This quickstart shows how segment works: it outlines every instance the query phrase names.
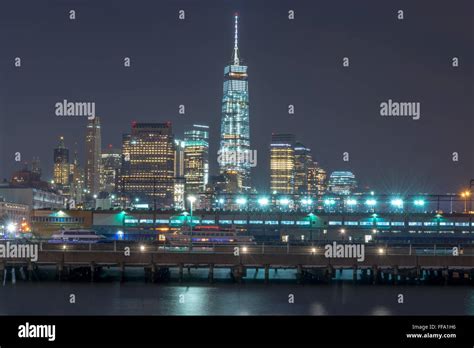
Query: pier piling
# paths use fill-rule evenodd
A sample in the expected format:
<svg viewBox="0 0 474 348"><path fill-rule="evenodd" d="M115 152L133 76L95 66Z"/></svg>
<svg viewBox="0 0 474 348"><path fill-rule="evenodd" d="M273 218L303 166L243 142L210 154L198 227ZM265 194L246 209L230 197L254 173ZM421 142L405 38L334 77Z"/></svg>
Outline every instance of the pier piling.
<svg viewBox="0 0 474 348"><path fill-rule="evenodd" d="M264 267L264 280L267 285L269 282L269 277L270 267L267 263Z"/></svg>
<svg viewBox="0 0 474 348"><path fill-rule="evenodd" d="M178 275L179 273L179 282L181 283L183 280L183 270L184 266L183 264L179 264L178 268L179 267Z"/></svg>
<svg viewBox="0 0 474 348"><path fill-rule="evenodd" d="M213 283L214 279L214 264L210 264L209 267L209 272L208 279L209 283Z"/></svg>

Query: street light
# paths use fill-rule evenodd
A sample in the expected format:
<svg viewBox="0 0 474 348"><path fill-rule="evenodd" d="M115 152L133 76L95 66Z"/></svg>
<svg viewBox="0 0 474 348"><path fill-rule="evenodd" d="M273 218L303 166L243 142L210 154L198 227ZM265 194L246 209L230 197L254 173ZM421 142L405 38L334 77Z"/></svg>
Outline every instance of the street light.
<svg viewBox="0 0 474 348"><path fill-rule="evenodd" d="M224 202L225 202L224 198L221 197L215 201L219 204L217 204L217 209L219 209L223 210L224 208Z"/></svg>
<svg viewBox="0 0 474 348"><path fill-rule="evenodd" d="M366 201L366 205L370 206L371 207L375 206L377 202L376 201L375 199L369 199Z"/></svg>
<svg viewBox="0 0 474 348"><path fill-rule="evenodd" d="M397 199L392 199L391 201L391 205L393 205L395 207L400 209L403 208L403 200L399 198L395 198Z"/></svg>
<svg viewBox="0 0 474 348"><path fill-rule="evenodd" d="M425 202L423 199L417 199L414 201L414 205L420 207L424 206Z"/></svg>
<svg viewBox="0 0 474 348"><path fill-rule="evenodd" d="M290 202L288 198L281 198L279 201L280 205L282 205L287 206Z"/></svg>
<svg viewBox="0 0 474 348"><path fill-rule="evenodd" d="M241 209L243 208L241 207L247 203L247 199L244 197L240 197L236 199L236 203L238 204L240 209Z"/></svg>
<svg viewBox="0 0 474 348"><path fill-rule="evenodd" d="M192 232L193 214L193 205L196 200L196 197L194 196L188 196L188 198L187 198L190 203L190 240L192 241L191 235L192 237Z"/></svg>
<svg viewBox="0 0 474 348"><path fill-rule="evenodd" d="M325 205L329 205L330 206L335 204L335 200L333 199L325 199L324 202Z"/></svg>
<svg viewBox="0 0 474 348"><path fill-rule="evenodd" d="M7 230L9 233L13 233L17 231L17 224L15 223L11 223L7 225Z"/></svg>
<svg viewBox="0 0 474 348"><path fill-rule="evenodd" d="M371 198L369 199L367 199L365 203L373 212L375 210L375 206L377 203L377 201L375 199Z"/></svg>
<svg viewBox="0 0 474 348"><path fill-rule="evenodd" d="M346 203L349 206L353 206L357 204L357 200L355 199L348 199L347 198Z"/></svg>
<svg viewBox="0 0 474 348"><path fill-rule="evenodd" d="M265 197L262 197L258 199L258 201L259 205L263 207L263 206L267 206L269 203L269 199Z"/></svg>
<svg viewBox="0 0 474 348"><path fill-rule="evenodd" d="M461 197L465 198L464 199L464 213L467 213L467 199L470 195L471 194L470 191L467 190L461 193Z"/></svg>

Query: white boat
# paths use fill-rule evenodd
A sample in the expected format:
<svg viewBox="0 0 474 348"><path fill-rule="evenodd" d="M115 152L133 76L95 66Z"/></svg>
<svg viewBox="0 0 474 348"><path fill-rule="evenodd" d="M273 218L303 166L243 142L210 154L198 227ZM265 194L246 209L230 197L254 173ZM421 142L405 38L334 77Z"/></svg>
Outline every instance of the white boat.
<svg viewBox="0 0 474 348"><path fill-rule="evenodd" d="M174 233L166 235L166 240L170 245L183 246L189 245L191 241L193 245L213 245L220 244L218 245L239 244L255 244L253 236L244 235L240 235L236 229L223 229L216 226L195 226L192 231L184 229Z"/></svg>
<svg viewBox="0 0 474 348"><path fill-rule="evenodd" d="M105 240L105 237L101 235L98 235L96 231L89 229L69 229L67 230L63 230L59 231L51 236L50 243L96 243L100 241Z"/></svg>

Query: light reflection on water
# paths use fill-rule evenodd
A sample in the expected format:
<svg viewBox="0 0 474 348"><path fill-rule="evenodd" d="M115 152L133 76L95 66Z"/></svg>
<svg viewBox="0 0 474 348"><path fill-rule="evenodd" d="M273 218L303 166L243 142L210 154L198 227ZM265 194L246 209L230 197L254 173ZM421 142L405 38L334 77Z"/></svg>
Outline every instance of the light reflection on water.
<svg viewBox="0 0 474 348"><path fill-rule="evenodd" d="M254 280L254 273L248 273L249 279L242 284L231 283L228 279L228 270L219 270L215 269L216 282L212 284L207 283L205 273L194 269L181 285L175 281L165 283L144 283L142 272L128 274L125 284L115 280L92 283L88 282L60 282L53 280L34 282L17 281L15 285L8 283L4 286L0 286L0 315L191 315L467 315L474 315L474 288L467 286L435 286L423 285L419 286L365 285L355 285L350 282L336 282L330 285L320 284L297 285L294 279L294 272L280 270L268 285L263 284L259 276ZM73 293L76 297L76 304L69 304L69 295ZM399 304L397 300L399 294L403 294L405 303ZM294 295L294 303L289 303L289 294Z"/></svg>
<svg viewBox="0 0 474 348"><path fill-rule="evenodd" d="M391 313L390 309L386 307L382 306L378 306L374 308L370 314L370 315L381 316L385 316L393 314L394 313Z"/></svg>

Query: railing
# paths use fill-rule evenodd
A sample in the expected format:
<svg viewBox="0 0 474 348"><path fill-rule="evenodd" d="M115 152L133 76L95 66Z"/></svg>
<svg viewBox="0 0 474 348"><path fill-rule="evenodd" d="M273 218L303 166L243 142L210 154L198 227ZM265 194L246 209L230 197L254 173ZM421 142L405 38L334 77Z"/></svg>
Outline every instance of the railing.
<svg viewBox="0 0 474 348"><path fill-rule="evenodd" d="M252 255L324 255L326 246L333 245L331 242L324 242L308 244L299 243L295 245L288 243L266 243L250 245L246 244L220 245L222 244L191 244L173 245L154 242L117 241L102 243L49 243L38 239L37 241L24 243L10 241L9 244L38 244L39 251L48 252L122 252L126 246L133 252L154 253L168 253L172 254L183 253L229 254ZM335 245L351 246L364 245L364 255L378 255L382 256L386 255L425 256L462 256L474 257L474 246L470 245L453 245L451 246L431 244L421 245L406 245L398 246L382 244L370 244L344 243L338 241ZM457 249L458 255L453 252Z"/></svg>

